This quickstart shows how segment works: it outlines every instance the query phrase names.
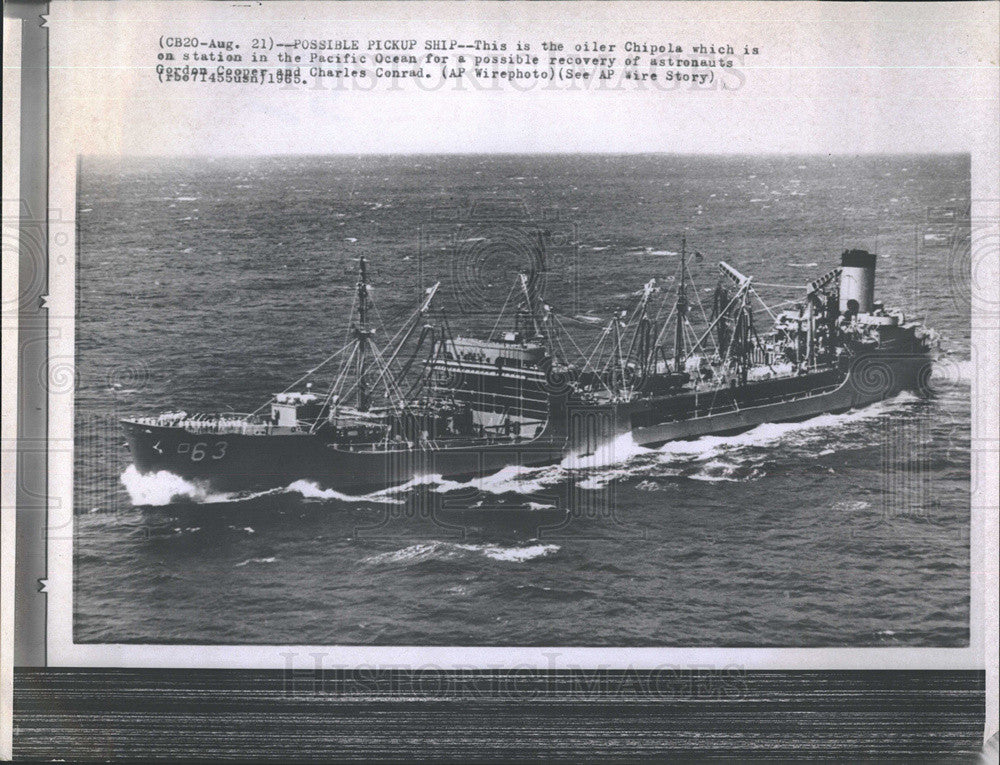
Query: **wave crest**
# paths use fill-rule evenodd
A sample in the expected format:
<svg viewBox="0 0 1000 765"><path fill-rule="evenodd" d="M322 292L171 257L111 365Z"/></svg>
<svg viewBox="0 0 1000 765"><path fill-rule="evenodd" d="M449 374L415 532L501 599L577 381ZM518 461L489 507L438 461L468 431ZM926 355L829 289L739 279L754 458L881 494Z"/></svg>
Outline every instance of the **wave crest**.
<svg viewBox="0 0 1000 765"><path fill-rule="evenodd" d="M439 541L434 541L407 546L398 550L377 554L364 559L362 563L369 566L392 565L409 565L431 560L455 560L476 557L484 557L496 561L512 563L523 563L555 554L561 549L558 545L537 543L523 546L503 546L496 544L464 544Z"/></svg>
<svg viewBox="0 0 1000 765"><path fill-rule="evenodd" d="M146 474L140 473L133 465L129 465L120 478L122 484L128 493L134 506L164 506L180 500L191 500L199 503L208 501L212 495L205 487L164 470Z"/></svg>

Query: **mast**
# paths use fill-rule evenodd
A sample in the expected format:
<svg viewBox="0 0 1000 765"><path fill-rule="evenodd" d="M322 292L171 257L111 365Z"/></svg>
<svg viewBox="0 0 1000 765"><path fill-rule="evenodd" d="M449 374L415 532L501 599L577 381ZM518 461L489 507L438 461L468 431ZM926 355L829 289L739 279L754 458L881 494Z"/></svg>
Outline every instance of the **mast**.
<svg viewBox="0 0 1000 765"><path fill-rule="evenodd" d="M681 271L676 308L677 313L674 346L674 369L675 373L682 371L681 366L684 354L684 345L683 326L686 316L687 309L686 286L686 234L682 237L681 260Z"/></svg>
<svg viewBox="0 0 1000 765"><path fill-rule="evenodd" d="M369 397L365 379L367 368L366 350L371 333L367 325L368 311L368 288L365 257L361 255L359 269L359 279L357 283L358 309L358 321L354 332L358 345L356 373L357 385L357 400L358 410L367 411L369 407Z"/></svg>
<svg viewBox="0 0 1000 765"><path fill-rule="evenodd" d="M527 272L522 271L518 274L527 309L536 341L542 342L549 357L555 357L556 353L550 335L545 330L545 324L549 319L550 307L540 300L539 287L540 280L544 278L547 272L545 239L549 232L540 230L537 233L537 250L538 264Z"/></svg>
<svg viewBox="0 0 1000 765"><path fill-rule="evenodd" d="M359 304L359 327L363 332L366 328L368 301L366 267L366 259L362 255L359 259L359 280L357 284Z"/></svg>
<svg viewBox="0 0 1000 765"><path fill-rule="evenodd" d="M807 329L806 352L806 358L807 366L812 364L814 352L813 343L814 317L814 309L812 296L808 296L806 300L806 315Z"/></svg>
<svg viewBox="0 0 1000 765"><path fill-rule="evenodd" d="M544 336L538 316L534 297L528 276L523 272L519 274L522 290L525 296L527 309L531 320L536 339L543 339Z"/></svg>
<svg viewBox="0 0 1000 765"><path fill-rule="evenodd" d="M641 373L645 376L655 352L651 349L652 343L649 334L651 323L647 315L647 309L648 303L656 284L655 278L648 281L643 287L638 305L633 314L635 327L627 353L625 358L632 358L634 352L639 363Z"/></svg>

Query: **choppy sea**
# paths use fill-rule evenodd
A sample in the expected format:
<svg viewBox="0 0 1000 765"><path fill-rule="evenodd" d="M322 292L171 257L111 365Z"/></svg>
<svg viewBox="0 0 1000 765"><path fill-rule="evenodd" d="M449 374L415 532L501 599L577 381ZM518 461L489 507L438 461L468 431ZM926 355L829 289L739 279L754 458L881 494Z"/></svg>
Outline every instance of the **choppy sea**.
<svg viewBox="0 0 1000 765"><path fill-rule="evenodd" d="M74 623L77 642L441 645L743 646L960 646L968 643L970 481L969 158L962 156L500 156L357 156L171 160L83 158L79 171ZM669 285L683 234L701 290L712 288L716 261L725 260L772 288L775 304L796 296L781 285L800 285L836 266L843 248L865 248L878 253L877 297L938 330L943 343L930 397L907 394L859 411L643 450L620 438L587 463L505 471L467 484L428 476L399 490L352 497L302 480L268 493L216 495L168 474L139 476L114 422L118 416L166 411L251 411L342 344L359 254L371 262L373 292L386 326L396 326L430 282L440 280L451 324L479 331L490 322L531 247L519 241L508 221L531 219L550 237L546 299L566 316L608 316L653 276Z"/></svg>

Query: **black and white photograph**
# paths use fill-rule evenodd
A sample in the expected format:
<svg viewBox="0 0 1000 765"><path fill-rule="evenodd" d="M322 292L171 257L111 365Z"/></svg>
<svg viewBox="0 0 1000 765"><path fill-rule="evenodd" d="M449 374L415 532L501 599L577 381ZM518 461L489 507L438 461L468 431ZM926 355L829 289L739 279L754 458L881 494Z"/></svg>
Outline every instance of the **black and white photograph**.
<svg viewBox="0 0 1000 765"><path fill-rule="evenodd" d="M80 160L74 637L79 642L449 645L963 646L968 643L970 483L969 296L956 266L969 261L969 156L717 156L540 154Z"/></svg>

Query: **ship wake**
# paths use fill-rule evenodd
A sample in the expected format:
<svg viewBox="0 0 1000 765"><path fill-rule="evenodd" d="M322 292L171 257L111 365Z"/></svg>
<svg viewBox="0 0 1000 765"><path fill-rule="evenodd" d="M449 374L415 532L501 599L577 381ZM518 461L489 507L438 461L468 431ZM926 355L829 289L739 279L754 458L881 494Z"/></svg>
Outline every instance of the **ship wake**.
<svg viewBox="0 0 1000 765"><path fill-rule="evenodd" d="M768 423L734 436L705 436L689 441L673 441L656 448L640 447L628 433L602 445L591 453L569 456L557 465L542 467L508 467L496 474L460 484L462 488L473 487L486 494L539 494L570 482L577 488L584 490L600 490L617 480L663 477L710 482L737 482L761 479L766 475L765 463L772 458L774 448L787 447L797 450L798 454L821 456L836 450L827 449L831 431L852 431L858 438L838 444L842 449L846 443L860 447L870 445L865 424L906 408L920 399L911 393L902 393L888 401L840 414L826 414L796 423ZM434 490L445 493L456 489L454 481L433 485Z"/></svg>
<svg viewBox="0 0 1000 765"><path fill-rule="evenodd" d="M406 501L397 495L416 485L419 481L412 481L402 486L361 495L352 495L322 487L313 481L297 480L285 487L259 491L215 492L202 483L190 481L166 470L143 475L131 464L124 472L120 479L134 506L157 507L180 503L203 504L223 504L247 502L269 496L286 495L297 495L306 500L400 504ZM424 480L433 482L435 476Z"/></svg>

